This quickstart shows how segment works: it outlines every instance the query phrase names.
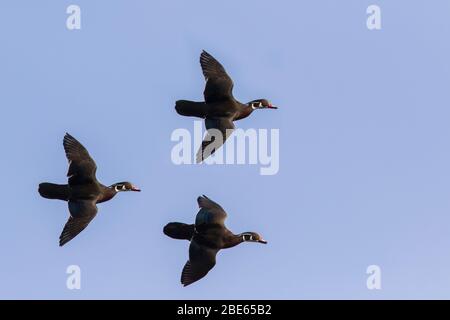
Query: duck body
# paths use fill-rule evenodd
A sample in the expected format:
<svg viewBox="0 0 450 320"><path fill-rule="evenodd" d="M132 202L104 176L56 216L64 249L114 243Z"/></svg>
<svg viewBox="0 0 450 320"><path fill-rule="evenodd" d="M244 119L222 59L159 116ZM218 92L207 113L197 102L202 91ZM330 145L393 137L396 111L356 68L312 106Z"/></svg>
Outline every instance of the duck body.
<svg viewBox="0 0 450 320"><path fill-rule="evenodd" d="M240 120L247 117L252 113L254 109L233 99L229 99L224 101L208 103L204 102L197 102L185 100L181 100L177 101L175 106L176 110L180 115L196 117L206 119L225 118L230 119L234 121Z"/></svg>
<svg viewBox="0 0 450 320"><path fill-rule="evenodd" d="M46 182L39 185L38 191L41 196L48 199L55 199L68 202L68 206L70 214L69 218L60 237L60 247L71 240L87 227L87 226L97 214L97 204L110 200L120 191L141 191L129 182L123 182L114 184L108 187L98 182L96 178L96 164L87 151L75 138L66 133L63 143L66 154L69 161L68 180L68 184L55 184Z"/></svg>
<svg viewBox="0 0 450 320"><path fill-rule="evenodd" d="M235 128L233 121L241 120L249 116L254 110L267 108L276 109L268 100L264 99L254 100L246 104L241 103L235 99L232 93L234 84L222 65L213 57L204 50L200 56L200 62L206 82L204 93L205 102L197 102L185 100L177 100L175 107L177 113L184 116L191 116L205 119L205 126L208 132L212 129L219 130L222 135L220 143L216 142L214 137L207 135L202 144L197 154L197 162L199 163L214 153L227 139ZM204 151L210 144L214 142L219 146L207 152Z"/></svg>
<svg viewBox="0 0 450 320"><path fill-rule="evenodd" d="M165 226L163 232L171 238L190 241L189 252L189 259L184 266L181 277L181 283L185 286L189 285L201 279L215 266L217 253L222 249L232 248L243 242L251 242L268 243L256 233L252 232L248 232L236 235L226 228L224 224L227 215L221 206L216 203L205 196L197 198L200 209L197 214L195 224L187 224L176 222L171 222Z"/></svg>
<svg viewBox="0 0 450 320"><path fill-rule="evenodd" d="M243 242L242 238L234 234L226 228L224 229L212 226L203 232L198 232L193 236L192 241L196 242L199 244L209 248L218 250L230 248L234 247Z"/></svg>
<svg viewBox="0 0 450 320"><path fill-rule="evenodd" d="M98 183L93 183L82 185L77 185L70 187L69 185L70 194L71 196L69 200L87 199L91 199L97 203L102 203L111 200L118 192L111 188L97 182Z"/></svg>
<svg viewBox="0 0 450 320"><path fill-rule="evenodd" d="M165 234L172 238L180 240L187 240L196 242L201 245L203 245L212 249L225 249L233 247L243 242L242 237L233 233L225 227L221 227L220 225L210 225L206 228L198 227L194 224L186 224L177 222L173 222L166 225L164 229Z"/></svg>
<svg viewBox="0 0 450 320"><path fill-rule="evenodd" d="M67 184L61 185L50 183L41 183L38 190L41 196L48 199L55 199L65 201L71 201L79 199L93 199L96 203L100 203L105 202L112 199L117 193L114 189L105 186L99 183L92 183L83 185L79 185L71 186Z"/></svg>

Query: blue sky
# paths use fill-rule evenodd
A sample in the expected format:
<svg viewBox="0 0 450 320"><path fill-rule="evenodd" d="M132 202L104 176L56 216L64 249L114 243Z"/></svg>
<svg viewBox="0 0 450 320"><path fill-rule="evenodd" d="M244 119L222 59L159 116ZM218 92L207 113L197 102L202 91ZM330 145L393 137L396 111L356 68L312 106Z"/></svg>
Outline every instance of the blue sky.
<svg viewBox="0 0 450 320"><path fill-rule="evenodd" d="M221 3L203 0L185 1L17 1L0 2L0 70L1 141L2 219L0 226L0 298L115 299L313 299L450 298L450 90L449 2L348 0L344 1L302 1L232 0ZM197 58L204 48L221 61L235 82L234 95L243 102L265 97L281 108L277 112L263 110L236 124L241 128L278 128L280 132L280 172L275 176L260 176L258 166L174 166L170 160L172 130L193 127L192 119L176 115L173 106L177 99L201 100L204 83ZM100 205L98 216L80 236L61 249L57 240L68 215L66 203L39 198L36 185L43 181L64 183L67 165L61 142L65 132L71 133L87 147L98 166L97 176L105 185L128 179L143 189L142 193L119 194L114 200ZM188 255L188 243L166 238L161 229L169 221L193 222L197 211L196 197L204 193L221 204L228 212L227 226L234 232L258 231L270 242L267 246L247 244L219 253L218 263L206 278L187 288L180 287L179 276ZM382 9L382 31L369 31L366 27L366 7L377 3ZM82 290L67 290L65 268L74 263L82 268ZM66 30L66 7L73 3L81 6L82 30ZM382 291L366 289L366 268L374 263L382 269Z"/></svg>

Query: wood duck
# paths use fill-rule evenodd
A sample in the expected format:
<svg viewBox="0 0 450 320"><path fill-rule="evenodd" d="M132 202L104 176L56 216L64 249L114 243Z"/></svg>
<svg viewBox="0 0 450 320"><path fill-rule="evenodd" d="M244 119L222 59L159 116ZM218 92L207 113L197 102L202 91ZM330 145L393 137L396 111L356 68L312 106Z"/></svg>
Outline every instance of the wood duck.
<svg viewBox="0 0 450 320"><path fill-rule="evenodd" d="M183 269L181 277L181 282L183 286L187 286L197 281L205 276L213 268L216 263L216 256L219 250L233 247L243 242L253 242L267 244L267 242L258 234L254 232L246 232L236 235L226 228L224 224L227 214L221 206L204 195L197 199L200 209L196 217L195 224L187 224L176 222L167 223L162 232L171 238L190 241L189 254L189 259Z"/></svg>
<svg viewBox="0 0 450 320"><path fill-rule="evenodd" d="M185 116L191 116L205 119L205 126L208 132L197 154L196 161L199 163L215 152L225 141L231 134L235 127L233 121L242 119L248 117L254 110L261 109L278 109L265 99L257 99L244 104L238 101L233 97L232 90L234 85L232 80L226 72L223 66L212 56L205 51L200 54L200 62L206 82L204 93L205 102L196 102L184 100L177 101L175 108L178 114ZM215 136L212 134L211 129L215 129L222 134L222 138L220 142L216 142L212 147L206 148L215 141Z"/></svg>
<svg viewBox="0 0 450 320"><path fill-rule="evenodd" d="M97 214L97 203L101 203L112 199L118 192L129 191L140 191L140 189L128 182L122 182L116 183L108 187L98 182L96 178L96 173L97 167L94 161L82 144L69 134L67 132L64 137L63 144L67 158L69 162L69 167L67 175L68 179L68 184L61 185L50 183L41 183L38 190L41 196L48 199L55 199L67 201L70 214L69 218L59 238L59 245L62 246L71 240L87 227L87 226Z"/></svg>

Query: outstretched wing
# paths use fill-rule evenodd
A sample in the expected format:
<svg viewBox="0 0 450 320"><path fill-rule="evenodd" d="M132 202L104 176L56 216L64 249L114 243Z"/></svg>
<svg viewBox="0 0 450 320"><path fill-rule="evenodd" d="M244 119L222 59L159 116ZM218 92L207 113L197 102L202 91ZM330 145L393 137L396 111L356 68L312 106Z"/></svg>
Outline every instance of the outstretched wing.
<svg viewBox="0 0 450 320"><path fill-rule="evenodd" d="M208 118L205 121L205 125L207 130L207 134L204 139L197 153L196 158L196 162L200 163L211 155L215 153L215 151L221 147L232 133L235 128L234 124L232 120L228 118L216 118L212 119Z"/></svg>
<svg viewBox="0 0 450 320"><path fill-rule="evenodd" d="M224 222L227 216L227 214L223 208L218 204L204 195L197 198L197 200L200 210L197 214L195 224L196 228L201 230L202 226L218 225L224 227Z"/></svg>
<svg viewBox="0 0 450 320"><path fill-rule="evenodd" d="M84 230L93 219L96 215L98 210L94 200L79 200L77 201L69 201L68 205L69 205L70 216L60 236L60 240L59 245L62 246L71 240Z"/></svg>
<svg viewBox="0 0 450 320"><path fill-rule="evenodd" d="M226 100L233 99L232 91L233 87L233 81L226 72L223 66L213 57L205 51L203 51L200 56L200 62L202 69L206 82L204 93L205 102L209 103L214 102Z"/></svg>
<svg viewBox="0 0 450 320"><path fill-rule="evenodd" d="M97 167L94 161L90 156L88 152L79 141L67 133L64 137L63 144L65 150L66 156L69 161L69 167L67 175L69 178L69 186L91 183L97 180L95 175Z"/></svg>
<svg viewBox="0 0 450 320"><path fill-rule="evenodd" d="M181 282L183 286L187 286L201 279L215 266L216 262L216 257L218 250L214 249L208 248L199 244L194 241L191 241L189 252L189 259L185 265L182 272L181 278Z"/></svg>

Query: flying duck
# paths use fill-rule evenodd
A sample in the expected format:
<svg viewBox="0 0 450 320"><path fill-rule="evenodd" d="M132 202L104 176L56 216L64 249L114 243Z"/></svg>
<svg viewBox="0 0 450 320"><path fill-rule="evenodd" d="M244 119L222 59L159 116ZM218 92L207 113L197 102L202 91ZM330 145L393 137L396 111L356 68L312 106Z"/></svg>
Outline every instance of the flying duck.
<svg viewBox="0 0 450 320"><path fill-rule="evenodd" d="M223 67L215 58L205 51L200 54L200 64L206 81L206 85L204 91L204 102L196 102L184 100L176 101L175 108L178 114L185 116L191 116L205 119L205 126L207 130L207 134L197 154L196 159L197 163L201 162L216 151L232 133L235 127L233 121L239 120L248 117L255 109L278 109L265 99L257 99L244 104L238 101L233 96L232 91L234 83ZM215 136L222 135L222 140L208 148L209 145L215 141ZM216 129L216 135L212 134L212 129Z"/></svg>
<svg viewBox="0 0 450 320"><path fill-rule="evenodd" d="M94 161L82 144L69 134L67 132L64 137L63 144L67 158L69 162L69 167L67 175L68 179L68 184L61 185L50 183L41 183L38 190L41 196L48 199L55 199L67 201L70 214L69 218L59 238L59 245L62 246L71 240L87 227L87 226L97 214L97 203L101 203L112 199L118 192L127 191L140 191L140 189L128 182L122 182L116 183L108 187L97 181L96 176L97 167Z"/></svg>
<svg viewBox="0 0 450 320"><path fill-rule="evenodd" d="M183 286L187 286L197 281L205 276L213 268L216 263L216 256L219 250L233 247L243 242L255 242L265 244L267 243L260 235L254 232L246 232L236 235L226 228L224 222L227 216L227 214L221 206L204 195L197 199L200 209L196 217L195 224L187 224L176 222L169 223L164 227L163 232L168 236L175 239L190 241L189 254L189 259L183 269L181 277L181 282Z"/></svg>

